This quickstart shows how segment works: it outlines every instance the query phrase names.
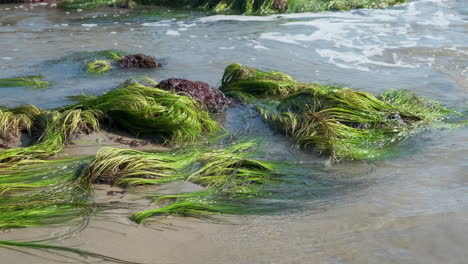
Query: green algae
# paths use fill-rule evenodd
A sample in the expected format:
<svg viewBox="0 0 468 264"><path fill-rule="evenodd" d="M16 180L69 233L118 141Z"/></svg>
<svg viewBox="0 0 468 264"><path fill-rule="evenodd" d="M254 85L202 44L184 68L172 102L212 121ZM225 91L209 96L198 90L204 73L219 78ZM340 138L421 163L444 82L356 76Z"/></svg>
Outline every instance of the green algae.
<svg viewBox="0 0 468 264"><path fill-rule="evenodd" d="M34 75L35 76L26 76L10 78L6 78L0 79L0 88L24 87L31 87L34 89L40 89L45 88L51 85L51 83L46 81L43 81L43 77Z"/></svg>
<svg viewBox="0 0 468 264"><path fill-rule="evenodd" d="M123 58L123 53L118 51L112 50L101 50L103 51L98 51L94 53L94 57L99 57L102 59L96 59L93 61L87 63L86 66L86 70L88 73L95 74L102 74L111 71L113 68L111 61L117 61Z"/></svg>
<svg viewBox="0 0 468 264"><path fill-rule="evenodd" d="M65 9L84 9L82 10L92 9L103 6L110 6L115 4L119 2L118 0L72 0L70 1L64 1L60 2L59 7Z"/></svg>
<svg viewBox="0 0 468 264"><path fill-rule="evenodd" d="M177 181L185 178L181 173L182 170L193 163L199 154L197 150L193 150L189 153L151 153L132 150L109 148L102 148L98 153L93 161L83 172L80 181L99 183L104 183L126 187L139 185L160 184Z"/></svg>
<svg viewBox="0 0 468 264"><path fill-rule="evenodd" d="M250 103L254 103L262 116L271 126L287 135L292 136L301 148L312 148L320 153L329 154L334 160L347 159L375 159L392 156L398 143L428 127L443 122L446 116L457 113L447 109L436 102L406 90L390 90L377 97L369 93L340 87L298 82L288 75L278 72L265 72L238 64L232 64L227 67L223 76L221 90L227 94Z"/></svg>
<svg viewBox="0 0 468 264"><path fill-rule="evenodd" d="M7 142L19 136L22 131L24 131L31 134L32 127L35 120L35 118L43 111L32 105L23 105L14 108L0 107L0 138Z"/></svg>
<svg viewBox="0 0 468 264"><path fill-rule="evenodd" d="M119 6L129 8L135 7L135 3L143 5L150 5L184 9L193 9L202 10L218 14L234 14L257 15L265 15L281 13L317 12L326 11L335 11L368 8L385 8L404 3L407 0L139 0L126 2L117 0L71 0L62 2L59 6L65 9L90 9L105 6Z"/></svg>
<svg viewBox="0 0 468 264"><path fill-rule="evenodd" d="M222 214L241 214L249 211L237 202L268 195L261 188L276 181L273 179L280 176L275 172L279 164L249 158L257 146L257 142L243 142L237 144L213 148L205 146L182 150L156 153L110 148L102 148L95 157L86 157L58 160L25 160L10 166L0 167L0 230L29 227L37 227L62 224L77 221L84 221L97 212L113 207L106 204L97 204L92 201L93 183L106 183L129 188L136 185L147 184L159 185L167 182L188 181L200 184L206 188L201 191L161 196L153 194L147 197L160 201L170 201L167 205L135 213L129 217L138 224L151 216L162 215L175 215L188 217L207 218ZM20 247L67 252L117 263L130 263L125 261L87 251L65 247L60 247L34 242L0 241L0 247Z"/></svg>
<svg viewBox="0 0 468 264"><path fill-rule="evenodd" d="M220 125L212 119L209 113L205 111L200 103L191 98L155 88L134 83L113 90L101 96L82 96L74 97L80 102L53 110L41 110L31 106L23 106L19 108L3 108L0 112L0 137L16 135L21 131L34 129L35 134L39 135L36 141L32 146L0 150L0 162L15 162L22 160L36 158L45 158L57 153L79 133L88 133L99 130L102 123L111 123L119 128L129 131L136 135L148 134L166 143L177 144L190 143L204 136L209 136L221 131ZM21 109L29 109L30 114L20 113Z"/></svg>
<svg viewBox="0 0 468 264"><path fill-rule="evenodd" d="M110 62L105 60L97 60L87 64L86 68L88 73L96 74L100 74L108 72L112 70L113 68Z"/></svg>
<svg viewBox="0 0 468 264"><path fill-rule="evenodd" d="M33 146L15 148L0 150L0 162L13 164L18 161L30 159L45 158L57 153L77 134L81 132L91 132L99 129L100 120L103 114L98 110L89 110L74 109L63 111L44 111L40 115L36 116L34 125L39 132L40 135Z"/></svg>
<svg viewBox="0 0 468 264"><path fill-rule="evenodd" d="M105 112L108 117L118 126L137 134L150 134L155 135L169 143L188 143L193 142L198 139L203 135L211 135L220 131L220 127L218 123L212 119L209 113L203 110L203 106L197 101L189 97L152 87L148 87L138 83L132 83L127 86L113 90L101 96L84 100L77 104L68 106L64 109L96 109Z"/></svg>
<svg viewBox="0 0 468 264"><path fill-rule="evenodd" d="M226 67L222 78L220 90L229 96L234 96L243 99L251 100L256 97L260 97L285 96L301 90L308 85L299 83L290 76L284 73L275 71L267 72L262 71L235 63Z"/></svg>
<svg viewBox="0 0 468 264"><path fill-rule="evenodd" d="M383 8L388 7L406 2L405 0L321 0L137 0L137 4L164 6L175 8L193 8L207 11L219 14L235 14L258 15L264 15L280 13L317 12L324 11L334 11L367 8Z"/></svg>
<svg viewBox="0 0 468 264"><path fill-rule="evenodd" d="M201 164L201 168L186 175L186 181L188 181L202 186L206 188L201 191L160 196L154 196L155 201L165 201L169 200L173 201L168 205L135 213L130 218L136 222L140 223L150 216L167 215L177 215L204 218L222 214L243 214L254 211L255 210L246 208L241 202L253 199L268 196L269 194L265 189L266 186L271 186L280 181L280 171L284 164L267 161L263 161L250 158L254 149L258 145L254 142L243 142L230 146L201 153L197 161Z"/></svg>
<svg viewBox="0 0 468 264"><path fill-rule="evenodd" d="M245 202L271 195L270 187L282 182L285 164L255 159L256 142L239 142L229 146L214 147L210 146L186 147L181 150L157 153L109 148L104 148L94 157L58 160L44 160L57 153L78 134L99 130L103 122L130 131L135 135L150 134L168 143L179 144L194 142L204 137L216 134L221 128L198 102L189 97L132 82L125 84L100 96L79 95L72 98L78 103L55 109L43 110L30 105L13 108L0 107L0 138L16 137L21 132L33 132L39 135L34 145L29 147L0 150L0 229L56 225L85 219L100 210L105 210L106 206L92 202L93 183L103 183L128 188L139 185L159 185L171 182L187 181L204 187L201 191L165 195L153 194L145 196L155 202L155 208L134 213L129 218L140 223L153 216L175 215L188 217L209 218L224 214L243 214L256 212ZM266 72L236 64L227 67L223 76L221 89L227 94L254 104L263 118L273 127L294 138L299 146L330 155L334 159L376 159L393 155L394 148L403 140L427 127L443 124L445 116L456 113L431 100L405 90L390 90L378 96L346 88L298 82L288 75L280 72ZM127 263L100 255L73 249L30 243L0 241L0 246L42 248L69 252L119 263Z"/></svg>

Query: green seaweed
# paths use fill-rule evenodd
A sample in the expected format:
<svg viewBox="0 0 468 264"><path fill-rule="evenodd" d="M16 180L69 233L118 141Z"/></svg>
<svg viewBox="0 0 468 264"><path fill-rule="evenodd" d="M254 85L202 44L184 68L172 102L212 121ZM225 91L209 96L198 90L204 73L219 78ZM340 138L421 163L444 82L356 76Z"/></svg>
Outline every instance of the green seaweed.
<svg viewBox="0 0 468 264"><path fill-rule="evenodd" d="M10 167L4 167L0 169L0 209L2 213L0 216L0 229L23 227L32 227L45 226L53 224L61 224L81 217L85 217L93 211L95 207L90 201L90 192L86 191L89 187L76 185L75 181L80 172L80 168L91 159L88 157L52 161L34 160L22 161Z"/></svg>
<svg viewBox="0 0 468 264"><path fill-rule="evenodd" d="M318 12L323 11L334 11L355 9L368 8L384 8L407 2L404 0L136 0L136 4L162 6L174 8L188 9L186 8L203 10L218 14L234 14L257 15L264 15L280 13ZM118 4L123 1L115 0L71 0L62 2L59 6L66 9L90 9L103 6L112 6L116 5L131 8L134 4L124 3Z"/></svg>
<svg viewBox="0 0 468 264"><path fill-rule="evenodd" d="M0 138L7 142L14 138L18 137L21 132L26 132L30 134L36 117L40 115L43 111L32 105L22 105L14 108L10 108L0 107Z"/></svg>
<svg viewBox="0 0 468 264"><path fill-rule="evenodd" d="M35 144L31 146L0 150L0 162L6 163L4 162L14 163L18 161L37 158L45 158L57 153L77 134L81 132L91 132L99 129L100 121L103 117L103 113L98 110L91 110L71 109L64 111L47 111L36 117L35 126L43 131Z"/></svg>
<svg viewBox="0 0 468 264"><path fill-rule="evenodd" d="M322 0L136 0L137 3L142 4L164 6L179 8L197 8L219 14L235 14L258 15L265 15L279 13L317 12L324 11L333 11L366 8L383 8L399 4L406 2L406 0Z"/></svg>
<svg viewBox="0 0 468 264"><path fill-rule="evenodd" d="M204 136L213 135L221 130L220 125L212 119L209 113L205 111L200 103L189 97L151 87L144 86L138 83L133 83L128 85L115 89L101 96L82 96L74 97L78 103L51 110L41 110L32 106L24 106L16 108L0 108L0 138L7 138L18 136L19 132L33 130L38 136L35 144L25 147L0 150L0 162L15 162L22 160L36 158L45 158L57 153L79 133L89 133L100 129L101 123L110 121L113 125L131 132L135 135L147 134L169 143L177 144L190 143Z"/></svg>
<svg viewBox="0 0 468 264"><path fill-rule="evenodd" d="M445 116L457 113L447 109L436 102L406 90L390 90L377 97L369 93L340 87L298 82L290 76L280 72L265 72L238 64L232 64L226 67L222 81L221 90L230 96L236 97L242 101L255 104L261 115L270 125L288 135L292 136L301 148L312 148L321 153L330 154L333 159L375 159L392 156L395 148L399 142L429 126L442 122Z"/></svg>
<svg viewBox="0 0 468 264"><path fill-rule="evenodd" d="M65 9L84 9L82 10L93 9L99 7L106 6L110 6L115 4L119 2L119 0L73 0L69 1L64 1L60 2L59 7Z"/></svg>
<svg viewBox="0 0 468 264"><path fill-rule="evenodd" d="M35 89L40 89L45 88L51 85L51 83L46 81L43 81L43 77L41 76L24 76L22 77L6 78L0 79L0 88L22 87L31 87Z"/></svg>
<svg viewBox="0 0 468 264"><path fill-rule="evenodd" d="M334 160L345 159L376 159L391 156L398 143L435 122L443 121L444 116L454 112L447 109L434 102L407 91L396 91L391 93L401 96L398 100L389 93L384 94L385 100L380 100L367 92L354 91L348 88L337 89L333 86L326 93L327 87L323 86L318 89L308 88L304 91L276 101L267 101L257 105L261 115L274 127L293 137L299 146L306 148L312 147L319 152L330 154ZM414 106L420 102L417 107Z"/></svg>
<svg viewBox="0 0 468 264"><path fill-rule="evenodd" d="M274 71L272 72L265 72L249 67L244 66L236 63L226 67L222 78L220 90L229 96L235 96L241 99L245 98L245 99L250 100L249 98L255 97L276 96L285 96L301 90L308 85L299 83L290 76L284 73Z"/></svg>
<svg viewBox="0 0 468 264"><path fill-rule="evenodd" d="M120 51L114 50L101 50L103 51L98 51L97 50L96 55L105 57L107 60L116 61L122 59L124 55L124 53Z"/></svg>
<svg viewBox="0 0 468 264"><path fill-rule="evenodd" d="M111 71L113 68L109 61L105 60L97 60L87 64L87 69L86 69L88 73L97 74L102 74Z"/></svg>
<svg viewBox="0 0 468 264"><path fill-rule="evenodd" d="M206 188L201 191L160 196L150 196L157 201L175 200L166 206L134 213L130 218L139 224L148 217L160 215L178 215L203 218L221 214L242 214L253 211L247 209L240 202L269 195L265 188L266 186L270 186L280 181L278 172L283 164L257 160L249 158L256 143L252 142L237 143L231 146L204 152L199 155L198 160L202 165L198 170L186 175L186 181L198 184Z"/></svg>
<svg viewBox="0 0 468 264"><path fill-rule="evenodd" d="M172 143L188 143L193 142L201 136L213 134L221 130L218 123L213 120L200 103L189 97L162 90L157 88L149 87L137 83L133 83L111 91L101 96L87 100L83 100L77 104L65 107L64 109L97 109L106 113L109 118L117 125L136 134L149 134L156 135Z"/></svg>
<svg viewBox="0 0 468 264"><path fill-rule="evenodd" d="M93 182L104 183L126 187L138 185L159 184L176 181L185 178L180 174L182 170L193 163L199 154L196 150L186 153L175 154L173 153L151 153L132 150L109 148L102 148L98 153L93 161L83 172L79 180L81 182Z"/></svg>

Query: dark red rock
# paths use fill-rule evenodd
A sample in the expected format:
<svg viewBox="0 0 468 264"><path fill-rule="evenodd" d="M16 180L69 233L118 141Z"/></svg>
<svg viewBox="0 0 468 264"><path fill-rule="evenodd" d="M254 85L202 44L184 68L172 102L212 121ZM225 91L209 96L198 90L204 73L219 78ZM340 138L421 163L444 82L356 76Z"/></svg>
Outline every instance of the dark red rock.
<svg viewBox="0 0 468 264"><path fill-rule="evenodd" d="M120 68L154 68L159 67L161 66L156 59L156 58L142 54L135 54L133 55L128 55L119 60L118 61Z"/></svg>
<svg viewBox="0 0 468 264"><path fill-rule="evenodd" d="M281 12L285 12L287 7L287 4L288 0L275 0L274 4L273 2L273 7L277 10Z"/></svg>
<svg viewBox="0 0 468 264"><path fill-rule="evenodd" d="M206 83L198 81L192 81L181 79L173 78L161 81L158 85L158 88L179 93L184 93L201 102L205 105L208 111L217 113L221 112L226 109L226 108L230 102L222 92Z"/></svg>

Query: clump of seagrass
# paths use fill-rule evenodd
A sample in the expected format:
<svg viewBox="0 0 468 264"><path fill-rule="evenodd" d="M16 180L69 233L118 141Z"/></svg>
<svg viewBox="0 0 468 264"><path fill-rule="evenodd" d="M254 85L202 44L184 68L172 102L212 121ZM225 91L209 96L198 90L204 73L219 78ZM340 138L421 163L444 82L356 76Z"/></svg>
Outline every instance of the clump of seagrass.
<svg viewBox="0 0 468 264"><path fill-rule="evenodd" d="M43 111L34 106L30 105L23 105L15 108L0 108L0 139L2 139L4 145L19 137L20 133L25 132L31 135L32 128L34 123L36 119Z"/></svg>
<svg viewBox="0 0 468 264"><path fill-rule="evenodd" d="M88 73L99 74L105 73L111 71L113 68L111 64L108 60L97 60L87 64L87 71Z"/></svg>
<svg viewBox="0 0 468 264"><path fill-rule="evenodd" d="M265 14L287 13L308 12L333 11L366 8L383 8L406 2L406 0L325 0L236 0L199 0L195 1L181 0L137 0L136 2L140 4L160 5L181 8L199 8L206 9L215 13L226 14L266 15Z"/></svg>
<svg viewBox="0 0 468 264"><path fill-rule="evenodd" d="M310 85L299 83L290 76L284 73L274 71L272 72L265 72L249 67L244 66L236 63L237 64L232 64L226 67L223 76L220 90L226 94L226 95L236 97L247 101L251 101L257 97L261 98L264 97L281 97L300 91L305 87Z"/></svg>
<svg viewBox="0 0 468 264"><path fill-rule="evenodd" d="M182 94L183 95L185 94L203 103L210 112L218 113L224 111L229 104L229 100L223 93L206 83L198 81L192 81L181 79L174 78L170 78L162 81L157 85L158 88Z"/></svg>
<svg viewBox="0 0 468 264"><path fill-rule="evenodd" d="M256 101L257 107L264 119L268 121L273 127L294 138L299 146L306 148L312 147L319 152L330 154L335 159L376 159L392 154L392 148L399 142L423 128L433 123L442 121L445 116L454 112L447 109L435 102L417 95L409 91L391 90L384 93L378 98L368 93L334 86L328 86L298 82L288 75L278 72L264 72L238 64L232 64L227 67L223 76L221 90L227 94L252 103Z"/></svg>
<svg viewBox="0 0 468 264"><path fill-rule="evenodd" d="M98 130L101 123L111 121L114 126L131 132L138 136L142 134L150 135L156 139L175 144L188 143L192 142L203 136L213 135L221 130L220 125L212 119L209 113L204 108L202 104L189 97L176 94L156 88L134 83L111 91L101 96L78 96L74 97L79 103L48 111L35 108L31 106L13 109L5 108L0 109L0 137L5 139L12 135L16 135L21 131L26 131L33 126L38 139L33 146L0 150L0 162L14 161L33 158L44 158L57 153L79 133L88 133ZM38 112L31 116L24 114L26 108L33 113Z"/></svg>
<svg viewBox="0 0 468 264"><path fill-rule="evenodd" d="M59 7L61 8L68 9L91 9L99 7L106 6L114 5L118 3L118 0L70 0L66 1L63 1L59 3Z"/></svg>
<svg viewBox="0 0 468 264"><path fill-rule="evenodd" d="M44 88L50 86L50 82L44 81L42 76L22 76L24 77L6 78L0 79L0 88L22 87L31 87L35 89L39 89Z"/></svg>
<svg viewBox="0 0 468 264"><path fill-rule="evenodd" d="M129 68L152 68L161 67L161 65L156 59L156 58L142 54L136 54L132 55L127 55L118 60L119 67L124 69Z"/></svg>
<svg viewBox="0 0 468 264"><path fill-rule="evenodd" d="M115 89L99 97L81 97L79 103L62 108L63 109L79 109L88 110L95 109L104 112L114 125L137 134L145 134L153 136L171 143L189 143L194 141L204 135L212 135L220 130L220 125L212 119L209 113L203 109L203 105L190 97L179 95L169 91L165 91L157 88L145 86L138 83L133 83L126 86Z"/></svg>
<svg viewBox="0 0 468 264"><path fill-rule="evenodd" d="M259 104L258 108L263 117L274 127L294 137L298 145L305 148L312 147L321 153L328 153L335 159L376 159L392 155L392 150L399 142L434 122L442 121L443 117L453 112L434 102L408 91L401 91L393 90L385 93L381 96L382 100L368 93L349 89L323 86L315 86L304 91L279 100L272 100Z"/></svg>
<svg viewBox="0 0 468 264"><path fill-rule="evenodd" d="M24 160L8 167L0 166L0 209L2 213L0 216L0 230L9 228L45 226L47 225L64 223L87 215L92 207L89 201L90 193L85 190L87 186L77 186L74 181L78 174L79 168L90 160L90 157L77 158L53 161L37 160Z"/></svg>
<svg viewBox="0 0 468 264"><path fill-rule="evenodd" d="M61 160L24 160L9 167L0 167L0 224L0 231L15 228L38 227L68 223L81 223L86 224L88 218L97 211L105 209L105 205L99 205L92 202L91 186L79 185L76 180L82 166L90 162L93 157L81 157ZM134 263L75 248L49 245L44 241L24 242L0 240L0 247L9 248L24 248L48 251L58 251L76 254L82 257L89 257L114 263Z"/></svg>
<svg viewBox="0 0 468 264"><path fill-rule="evenodd" d="M204 152L199 155L198 160L201 164L201 168L193 172L186 175L186 180L206 187L201 191L161 196L156 196L157 201L163 201L172 200L173 202L165 206L136 213L131 216L131 219L138 223L151 216L164 215L175 215L195 217L208 217L218 214L242 214L248 211L239 203L253 198L266 196L267 193L264 188L278 181L277 171L280 164L265 161L261 161L249 158L252 153L252 149L256 144L253 142L234 144L233 146L217 150Z"/></svg>
<svg viewBox="0 0 468 264"><path fill-rule="evenodd" d="M78 181L87 183L79 185L89 185L89 183L99 183L117 185L124 187L149 184L160 184L174 181L184 179L180 172L186 167L195 162L199 154L196 150L189 153L151 153L132 150L109 148L103 148L98 153L93 161L82 173Z"/></svg>
<svg viewBox="0 0 468 264"><path fill-rule="evenodd" d="M57 153L79 133L88 133L99 129L100 121L103 117L103 113L98 110L92 110L70 109L71 110L60 111L56 110L50 111L44 111L35 117L34 125L36 130L42 130L36 142L33 146L5 149L0 151L0 162L13 162L35 158L44 158Z"/></svg>
<svg viewBox="0 0 468 264"><path fill-rule="evenodd" d="M114 61L120 60L124 55L123 52L116 50L100 50L102 51L98 51L94 52L94 55L98 58L103 58L107 60Z"/></svg>

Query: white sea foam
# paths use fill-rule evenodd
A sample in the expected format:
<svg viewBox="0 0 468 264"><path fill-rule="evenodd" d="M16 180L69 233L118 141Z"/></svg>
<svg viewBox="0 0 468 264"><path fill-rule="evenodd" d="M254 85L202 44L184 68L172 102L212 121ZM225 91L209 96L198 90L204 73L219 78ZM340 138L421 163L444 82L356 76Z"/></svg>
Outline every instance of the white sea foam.
<svg viewBox="0 0 468 264"><path fill-rule="evenodd" d="M153 22L149 23L143 23L142 26L160 27L169 27L170 25L166 23L156 22Z"/></svg>
<svg viewBox="0 0 468 264"><path fill-rule="evenodd" d="M166 33L168 35L175 36L179 36L180 34L180 32L173 30L167 30Z"/></svg>

